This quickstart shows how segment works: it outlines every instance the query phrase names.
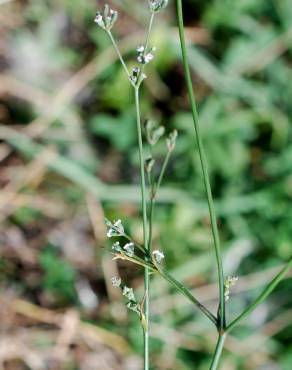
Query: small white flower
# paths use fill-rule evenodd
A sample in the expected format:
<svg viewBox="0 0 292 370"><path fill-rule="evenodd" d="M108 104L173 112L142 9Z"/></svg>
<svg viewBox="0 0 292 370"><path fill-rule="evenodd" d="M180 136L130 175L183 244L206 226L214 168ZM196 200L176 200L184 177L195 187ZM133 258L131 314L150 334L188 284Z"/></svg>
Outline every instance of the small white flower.
<svg viewBox="0 0 292 370"><path fill-rule="evenodd" d="M115 252L119 252L118 253L122 251L122 249L119 242L115 242L112 246L112 250Z"/></svg>
<svg viewBox="0 0 292 370"><path fill-rule="evenodd" d="M143 53L145 49L146 48L142 45L139 45L136 50L138 53Z"/></svg>
<svg viewBox="0 0 292 370"><path fill-rule="evenodd" d="M151 52L155 50L155 48L152 48L150 52L145 55L143 54L145 53L139 53L137 57L137 59L138 63L143 64L147 64L153 60L154 58L154 54Z"/></svg>
<svg viewBox="0 0 292 370"><path fill-rule="evenodd" d="M118 231L120 234L124 234L124 228L120 219L114 222L114 226Z"/></svg>
<svg viewBox="0 0 292 370"><path fill-rule="evenodd" d="M125 244L123 248L124 249L127 256L132 257L134 256L134 245L131 241L130 243Z"/></svg>
<svg viewBox="0 0 292 370"><path fill-rule="evenodd" d="M111 278L112 285L115 287L120 287L121 283L121 279L122 278L118 277L115 276Z"/></svg>
<svg viewBox="0 0 292 370"><path fill-rule="evenodd" d="M145 55L145 62L146 64L153 60L154 59L154 55L151 53L149 53Z"/></svg>
<svg viewBox="0 0 292 370"><path fill-rule="evenodd" d="M164 253L158 250L154 250L152 253L157 263L161 263L161 261L165 258Z"/></svg>
<svg viewBox="0 0 292 370"><path fill-rule="evenodd" d="M99 10L96 14L95 20L94 20L97 25L106 31L109 32L113 26L116 21L118 16L118 12L111 9L110 9L108 5L107 4L104 6L104 10L102 14Z"/></svg>
<svg viewBox="0 0 292 370"><path fill-rule="evenodd" d="M96 13L95 21L94 19L95 23L96 23L102 28L104 29L105 27L103 20L103 17L101 13L99 12Z"/></svg>
<svg viewBox="0 0 292 370"><path fill-rule="evenodd" d="M122 292L122 293L127 299L131 301L136 302L136 300L134 294L133 289L126 286L124 286Z"/></svg>
<svg viewBox="0 0 292 370"><path fill-rule="evenodd" d="M110 221L106 219L106 221L105 221L108 228L107 235L107 237L122 236L124 235L124 228L122 224L121 220L114 221L113 223Z"/></svg>

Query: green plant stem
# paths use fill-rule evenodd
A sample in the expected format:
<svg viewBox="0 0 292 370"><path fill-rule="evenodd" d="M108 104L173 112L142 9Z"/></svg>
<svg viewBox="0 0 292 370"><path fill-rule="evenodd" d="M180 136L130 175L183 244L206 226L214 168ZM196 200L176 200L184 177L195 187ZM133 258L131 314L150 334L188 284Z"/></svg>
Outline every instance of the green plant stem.
<svg viewBox="0 0 292 370"><path fill-rule="evenodd" d="M142 132L141 123L140 106L139 91L139 87L136 87L134 91L135 91L135 101L136 111L137 127L138 139L139 153L140 169L141 191L142 202L143 224L143 236L144 248L147 249L148 247L147 219L146 187L145 179L144 162L143 149ZM146 324L146 328L144 328L144 370L149 370L149 333L148 329L149 325L149 268L145 266L144 275L144 286L145 292L144 311Z"/></svg>
<svg viewBox="0 0 292 370"><path fill-rule="evenodd" d="M151 13L148 29L148 30L145 43L144 48L145 48L144 53L145 54L146 54L150 38L150 36L152 28L155 15L155 13Z"/></svg>
<svg viewBox="0 0 292 370"><path fill-rule="evenodd" d="M247 307L242 313L227 326L226 331L226 332L230 332L237 324L254 310L256 309L258 305L262 303L272 292L280 282L283 278L284 276L292 266L292 258L291 258L286 265L272 280L254 302Z"/></svg>
<svg viewBox="0 0 292 370"><path fill-rule="evenodd" d="M196 134L196 138L204 182L205 189L207 196L208 205L210 218L215 251L218 271L219 289L220 300L218 314L219 312L219 325L222 330L225 326L225 310L224 287L224 276L222 260L220 249L220 242L215 209L212 194L209 176L207 166L207 162L201 137L200 129L198 121L198 116L196 104L188 61L185 37L183 20L182 1L180 0L176 0L177 6L177 14L179 31L181 48L184 70L191 107L194 126Z"/></svg>
<svg viewBox="0 0 292 370"><path fill-rule="evenodd" d="M130 73L127 67L121 54L119 49L111 32L112 31L108 31L107 33L109 36L113 46L117 54L124 69L130 81L131 81L130 74Z"/></svg>
<svg viewBox="0 0 292 370"><path fill-rule="evenodd" d="M141 83L143 79L143 72L146 65L142 65L136 86L134 86L135 94L135 101L137 121L138 142L139 146L140 171L141 183L142 206L143 220L143 231L144 247L150 254L150 246L148 241L147 220L147 212L146 191L146 187L144 165L143 147L142 134L141 124L140 109L139 90ZM144 273L144 283L145 295L144 304L145 326L143 329L144 333L144 370L149 370L149 287L150 283L149 274L149 268L145 266ZM150 18L148 30L144 47L144 56L147 50L153 23L154 19L154 14L152 13Z"/></svg>
<svg viewBox="0 0 292 370"><path fill-rule="evenodd" d="M155 201L155 197L154 199L151 195L150 203L149 216L149 228L148 245L148 249L151 254L152 246L153 228L154 211Z"/></svg>
<svg viewBox="0 0 292 370"><path fill-rule="evenodd" d="M210 367L210 370L216 370L218 367L222 352L227 334L226 333L220 334L219 332L219 335L216 347L213 358L212 363Z"/></svg>
<svg viewBox="0 0 292 370"><path fill-rule="evenodd" d="M183 284L179 282L174 278L164 269L158 264L155 264L156 267L160 275L172 285L177 289L187 298L193 303L194 303L201 312L205 314L206 318L207 317L217 326L218 323L216 318L204 305L199 302Z"/></svg>
<svg viewBox="0 0 292 370"><path fill-rule="evenodd" d="M144 45L144 50L143 55L145 56L147 52L151 32L155 16L155 13L151 13L148 29L145 42ZM144 64L143 64L140 71L137 83L138 88L140 86L142 81L143 81L143 76L144 70L146 65Z"/></svg>
<svg viewBox="0 0 292 370"><path fill-rule="evenodd" d="M171 154L171 150L168 150L167 154L163 162L161 170L159 175L158 180L156 185L149 181L151 185L150 203L149 218L149 233L148 242L149 246L148 248L149 252L151 251L152 239L153 229L154 209L155 209L156 197L162 181Z"/></svg>
<svg viewBox="0 0 292 370"><path fill-rule="evenodd" d="M172 150L168 150L163 163L160 173L154 193L154 196L155 198L159 189L163 178L165 173L166 168L168 164Z"/></svg>

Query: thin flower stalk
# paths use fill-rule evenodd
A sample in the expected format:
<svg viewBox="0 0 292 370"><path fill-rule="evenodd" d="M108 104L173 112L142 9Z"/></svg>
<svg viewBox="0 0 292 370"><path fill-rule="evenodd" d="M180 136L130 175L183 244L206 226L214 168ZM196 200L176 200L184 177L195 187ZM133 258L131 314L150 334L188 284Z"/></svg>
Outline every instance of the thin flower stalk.
<svg viewBox="0 0 292 370"><path fill-rule="evenodd" d="M144 166L143 146L141 125L140 108L139 91L139 87L135 87L135 96L136 116L138 137L139 153L140 171L141 189L142 203L143 225L143 240L144 248L147 249L148 247L147 218L147 211L146 190L146 186ZM144 310L146 325L147 330L144 329L144 368L145 370L149 369L149 305L149 268L145 266L144 275L144 289L145 293Z"/></svg>
<svg viewBox="0 0 292 370"><path fill-rule="evenodd" d="M224 286L224 277L223 266L220 247L219 233L218 230L216 213L214 205L209 176L207 162L201 136L199 124L196 104L188 61L183 19L182 2L181 0L176 0L178 24L182 57L186 82L190 101L193 120L196 136L196 141L198 149L205 188L207 199L211 224L213 238L217 263L219 286L219 308L218 313L221 330L225 327L225 309Z"/></svg>
<svg viewBox="0 0 292 370"><path fill-rule="evenodd" d="M144 72L145 64L142 64L135 89L135 101L136 113L137 131L138 137L139 155L140 169L141 191L142 203L143 225L143 236L144 248L150 253L149 247L147 225L147 211L146 188L143 149L142 128L140 108L140 101L139 92L141 84L144 78ZM149 330L150 302L149 295L150 285L149 268L145 266L144 273L144 315L146 324L144 330L144 370L149 370ZM151 13L146 39L144 46L144 59L147 52L150 36L153 24L154 18L155 13Z"/></svg>

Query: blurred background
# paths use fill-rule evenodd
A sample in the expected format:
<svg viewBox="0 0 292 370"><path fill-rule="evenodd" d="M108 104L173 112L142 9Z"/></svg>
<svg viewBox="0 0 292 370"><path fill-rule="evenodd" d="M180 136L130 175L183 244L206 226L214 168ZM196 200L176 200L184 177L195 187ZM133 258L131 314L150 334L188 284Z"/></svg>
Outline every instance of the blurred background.
<svg viewBox="0 0 292 370"><path fill-rule="evenodd" d="M0 162L0 229L0 369L138 370L142 367L141 351L142 341L138 318L126 309L119 290L110 285L111 276L118 275L142 297L143 271L135 266L110 260L110 242L105 237L104 217L122 220L129 234L141 242L142 230L140 211L139 170L133 93L106 35L93 21L96 12L105 3L91 0L0 0ZM292 144L291 139L292 83L292 8L290 0L184 0L184 8L190 60L219 222L226 273L240 277L228 303L228 314L231 319L251 301L291 255L292 221ZM154 231L154 245L166 253L165 263L174 276L187 284L214 313L217 306L217 277L207 208L198 156L194 148L194 135L180 57L173 0L167 8L157 16L150 44L157 48L155 59L149 66L142 96L143 118L151 118L164 125L167 133L177 128L179 137L158 201ZM188 302L159 278L154 277L152 287L151 362L155 370L207 370L216 339L214 328ZM292 370L292 326L291 271L269 299L235 330L227 341L221 367L225 370L239 369ZM144 39L149 16L146 0L113 0L109 4L120 13L113 31L130 68L135 64L135 49ZM165 149L163 141L156 149L157 164L163 160Z"/></svg>

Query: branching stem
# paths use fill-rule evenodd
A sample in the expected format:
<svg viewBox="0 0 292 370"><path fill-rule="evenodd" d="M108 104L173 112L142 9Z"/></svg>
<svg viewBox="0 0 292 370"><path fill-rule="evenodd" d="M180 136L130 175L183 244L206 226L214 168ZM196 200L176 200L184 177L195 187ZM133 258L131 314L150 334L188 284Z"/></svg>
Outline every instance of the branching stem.
<svg viewBox="0 0 292 370"><path fill-rule="evenodd" d="M130 81L131 81L130 74L130 73L127 67L119 49L111 32L112 31L108 31L107 33L109 36L113 46L117 54L124 69Z"/></svg>

